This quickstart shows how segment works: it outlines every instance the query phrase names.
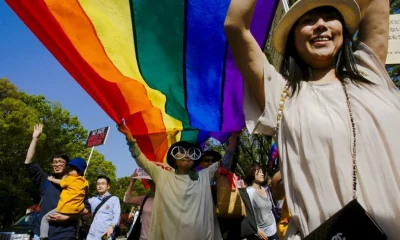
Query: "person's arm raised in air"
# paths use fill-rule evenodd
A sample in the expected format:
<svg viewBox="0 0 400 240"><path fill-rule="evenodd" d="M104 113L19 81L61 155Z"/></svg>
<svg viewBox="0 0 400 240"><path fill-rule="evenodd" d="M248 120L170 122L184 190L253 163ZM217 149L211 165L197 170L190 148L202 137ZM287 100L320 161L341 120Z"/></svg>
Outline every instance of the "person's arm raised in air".
<svg viewBox="0 0 400 240"><path fill-rule="evenodd" d="M135 206L141 206L142 203L145 197L145 196L132 197L132 191L134 190L134 186L137 180L137 179L133 178L136 177L138 175L136 171L135 172L131 177L131 180L127 190L124 196L124 200L123 198L124 203L129 204L131 204Z"/></svg>
<svg viewBox="0 0 400 240"><path fill-rule="evenodd" d="M48 174L44 173L40 166L37 164L33 163L33 159L35 155L37 143L41 134L43 130L43 125L41 124L36 124L33 128L32 139L29 147L27 153L26 157L25 162L24 162L28 172L30 178L34 185L38 187L41 194L43 194L45 189Z"/></svg>
<svg viewBox="0 0 400 240"><path fill-rule="evenodd" d="M118 125L118 129L121 133L125 135L131 154L134 159L139 167L140 167L147 173L148 173L155 183L157 184L157 176L160 171L164 171L161 168L150 162L150 161L141 151L137 143L136 139L133 138L129 129L125 124L122 123Z"/></svg>
<svg viewBox="0 0 400 240"><path fill-rule="evenodd" d="M231 0L224 26L229 45L232 51L234 59L246 83L259 106L260 109L264 109L265 105L264 80L263 75L264 63L265 55L250 31L250 25L256 3L256 0Z"/></svg>
<svg viewBox="0 0 400 240"><path fill-rule="evenodd" d="M357 2L362 2L365 4L360 4L362 16L359 28L358 37L359 41L365 43L368 47L372 49L379 59L383 65L384 63L385 65L388 49L389 23L390 5L389 0L357 0Z"/></svg>
<svg viewBox="0 0 400 240"><path fill-rule="evenodd" d="M43 125L41 124L36 124L33 131L32 138L30 145L28 149L25 161L25 164L29 164L32 163L34 155L35 155L37 142L43 130Z"/></svg>
<svg viewBox="0 0 400 240"><path fill-rule="evenodd" d="M210 167L208 167L206 171L208 171L210 179L214 177L215 174L219 167L222 167L228 170L230 170L232 163L233 157L235 153L234 151L236 147L237 143L237 139L240 133L240 131L238 132L232 132L226 152L221 160L212 164Z"/></svg>
<svg viewBox="0 0 400 240"><path fill-rule="evenodd" d="M237 144L238 139L240 132L240 131L236 132L232 132L231 136L229 139L229 143L225 153L222 159L222 161L220 161L220 165L226 169L231 169L232 161L235 154L236 154L235 151Z"/></svg>

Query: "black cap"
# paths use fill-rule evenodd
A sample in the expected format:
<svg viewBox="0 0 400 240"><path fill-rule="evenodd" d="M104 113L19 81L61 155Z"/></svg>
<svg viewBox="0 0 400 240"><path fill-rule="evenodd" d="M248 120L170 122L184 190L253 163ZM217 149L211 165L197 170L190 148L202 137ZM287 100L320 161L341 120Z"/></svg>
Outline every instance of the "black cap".
<svg viewBox="0 0 400 240"><path fill-rule="evenodd" d="M209 151L205 151L200 159L201 162L205 157L213 157L213 161L212 162L214 163L221 160L222 159L222 155L218 152L213 150L207 150Z"/></svg>

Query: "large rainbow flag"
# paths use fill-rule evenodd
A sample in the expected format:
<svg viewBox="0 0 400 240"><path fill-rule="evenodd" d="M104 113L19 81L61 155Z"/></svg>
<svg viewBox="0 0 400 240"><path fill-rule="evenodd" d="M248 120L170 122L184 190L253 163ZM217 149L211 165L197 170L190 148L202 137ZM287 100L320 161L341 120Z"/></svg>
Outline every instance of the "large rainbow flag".
<svg viewBox="0 0 400 240"><path fill-rule="evenodd" d="M223 26L230 0L5 0L12 9L73 77L116 123L125 121L142 150L150 160L163 162L169 145L174 140L184 140L201 143L212 137L223 139L229 132L242 129L244 125L244 118L242 108L243 93L242 78L234 62L225 37ZM265 44L277 5L279 0L258 0L251 27L252 32L262 48ZM171 133L178 130L178 134L171 137Z"/></svg>

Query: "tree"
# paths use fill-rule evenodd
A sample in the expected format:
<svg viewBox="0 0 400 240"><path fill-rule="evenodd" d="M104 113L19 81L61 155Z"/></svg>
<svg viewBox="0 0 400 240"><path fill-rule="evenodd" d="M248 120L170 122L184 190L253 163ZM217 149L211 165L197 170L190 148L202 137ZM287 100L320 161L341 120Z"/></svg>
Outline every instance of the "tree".
<svg viewBox="0 0 400 240"><path fill-rule="evenodd" d="M235 172L238 176L244 177L252 166L258 165L271 176L273 174L268 165L272 140L272 136L253 134L249 134L247 130L243 130L243 131L239 138L238 144L236 150L236 158L237 164ZM206 144L206 149L212 149L219 152L223 155L228 144L222 144L217 141L210 139Z"/></svg>
<svg viewBox="0 0 400 240"><path fill-rule="evenodd" d="M124 177L117 179L116 184L113 184L112 189L112 193L117 196L118 196L121 202L121 213L129 213L131 209L132 206L123 203L123 199L126 191L129 185L131 177L127 176L128 177ZM140 196L147 195L150 193L149 189L146 189L142 183L143 182L139 179L135 182L134 187L133 196Z"/></svg>
<svg viewBox="0 0 400 240"><path fill-rule="evenodd" d="M116 180L115 184L113 184L111 193L116 196L120 199L121 207L121 213L129 213L131 209L131 206L124 204L123 199L126 191L129 185L130 181L130 177L128 175L127 177L123 177ZM137 189L137 185L139 184L135 183L135 189ZM137 196L136 194L133 195Z"/></svg>
<svg viewBox="0 0 400 240"><path fill-rule="evenodd" d="M25 170L23 163L24 156L26 152L27 145L31 138L29 131L28 126L33 126L32 123L38 120L37 112L26 105L16 87L6 79L0 79L0 167L0 196L0 220L3 226L8 226L11 222L16 212L20 212L19 206L23 205L28 206L29 201L31 201L30 196L25 193L33 191L29 180L24 176Z"/></svg>
<svg viewBox="0 0 400 240"><path fill-rule="evenodd" d="M61 151L68 153L71 156L80 156L84 158L89 155L89 149L85 149L85 142L88 132L82 126L77 118L73 116L59 104L50 102L43 96L29 95L18 90L9 80L0 78L0 183L0 220L3 226L9 226L16 217L24 214L27 208L33 204L40 202L40 196L38 190L29 180L24 164L27 149L31 140L33 125L40 122L45 126L36 150L35 162L41 165L44 171L50 172L51 170L49 157L56 152ZM105 161L103 156L95 151L92 168L98 164L103 171L109 170L107 173L115 179L115 167L109 162Z"/></svg>
<svg viewBox="0 0 400 240"><path fill-rule="evenodd" d="M87 169L85 178L88 180L89 184L89 188L90 196L96 196L97 194L96 186L97 182L97 178L99 175L103 175L109 177L111 181L111 191L113 190L113 186L117 183L116 176L116 168L112 163L112 162L105 160L104 156L95 150L92 155L89 165ZM89 151L87 148L84 152L85 156L89 156Z"/></svg>
<svg viewBox="0 0 400 240"><path fill-rule="evenodd" d="M399 14L400 10L400 0L390 0L391 12L391 14Z"/></svg>

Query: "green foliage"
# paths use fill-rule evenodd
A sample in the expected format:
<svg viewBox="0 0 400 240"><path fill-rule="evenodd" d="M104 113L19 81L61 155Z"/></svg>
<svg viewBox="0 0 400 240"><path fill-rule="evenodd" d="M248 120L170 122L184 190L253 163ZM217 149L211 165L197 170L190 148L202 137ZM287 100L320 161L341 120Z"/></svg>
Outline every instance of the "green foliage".
<svg viewBox="0 0 400 240"><path fill-rule="evenodd" d="M268 175L271 175L271 170L267 166L269 161L270 151L272 143L272 137L270 136L254 134L250 135L246 129L240 136L238 161L241 169L243 170L241 173L244 177L248 171L251 167L255 165L259 165L262 169L268 173Z"/></svg>
<svg viewBox="0 0 400 240"><path fill-rule="evenodd" d="M390 0L391 14L399 14L400 12L400 0Z"/></svg>
<svg viewBox="0 0 400 240"><path fill-rule="evenodd" d="M127 205L128 204L123 203L123 199L126 191L129 185L130 181L130 177L124 177L117 179L115 183L113 185L112 183L112 188L111 190L112 194L118 196L119 200L120 198L121 208L121 213L129 213L131 209L131 206ZM135 187L135 189L139 189L137 188ZM138 195L133 194L136 196Z"/></svg>
<svg viewBox="0 0 400 240"><path fill-rule="evenodd" d="M17 212L22 212L17 210L19 206L23 205L28 206L31 199L27 193L32 192L32 186L26 176L25 168L23 162L26 152L27 145L30 141L32 133L30 127L32 122L38 121L38 112L31 108L24 102L20 93L14 85L5 79L0 79L0 137L3 141L0 141L0 196L0 221L2 221L4 226L7 226Z"/></svg>
<svg viewBox="0 0 400 240"><path fill-rule="evenodd" d="M129 175L128 177L124 177L117 179L116 183L112 185L112 187L111 192L115 195L119 197L121 204L121 213L129 213L131 210L132 206L127 204L123 203L123 199L129 185L131 177ZM137 180L134 185L133 187L133 191L132 195L135 196L140 196L147 195L151 192L150 191L149 189L145 189L143 185L141 180Z"/></svg>
<svg viewBox="0 0 400 240"><path fill-rule="evenodd" d="M389 74L389 75L398 88L400 88L400 65L387 65L386 68Z"/></svg>
<svg viewBox="0 0 400 240"><path fill-rule="evenodd" d="M298 0L288 0L289 4L289 6L291 6Z"/></svg>
<svg viewBox="0 0 400 240"><path fill-rule="evenodd" d="M60 151L68 153L71 157L80 156L86 159L89 155L89 149L86 149L84 144L88 133L86 129L82 126L77 118L73 116L58 103L53 103L45 99L45 97L40 95L29 95L20 91L7 79L0 78L0 140L0 187L0 220L3 226L8 226L17 217L23 215L28 207L40 201L39 192L29 179L24 164L26 153L32 138L33 125L40 122L44 124L43 133L40 138L36 150L35 162L39 164L45 172L50 172L51 168L49 159L52 154ZM115 180L115 166L110 162L106 161L102 155L95 151L93 155L93 160L89 169L89 182L94 186L91 177L99 172L105 173Z"/></svg>
<svg viewBox="0 0 400 240"><path fill-rule="evenodd" d="M85 177L88 180L89 184L89 188L90 196L94 196L97 195L96 184L98 175L103 175L109 177L111 181L111 185L112 187L116 182L116 167L109 161L105 160L104 156L98 152L99 151L94 150L87 169ZM85 150L81 156L86 156L85 159L88 159L88 157L90 153L90 149L85 149ZM113 188L111 187L110 193L111 191L112 193Z"/></svg>
<svg viewBox="0 0 400 240"><path fill-rule="evenodd" d="M238 176L244 177L252 166L258 165L267 172L268 175L272 175L271 169L268 168L269 157L270 155L270 150L272 142L272 137L264 135L249 134L247 130L244 130L240 136L236 150L237 154L236 155L237 161L238 163L235 172ZM212 149L221 153L224 154L226 148L226 144L221 144L214 140L209 140L206 144L206 149Z"/></svg>

